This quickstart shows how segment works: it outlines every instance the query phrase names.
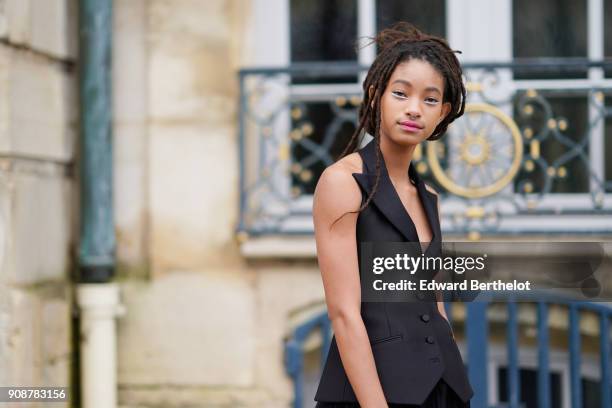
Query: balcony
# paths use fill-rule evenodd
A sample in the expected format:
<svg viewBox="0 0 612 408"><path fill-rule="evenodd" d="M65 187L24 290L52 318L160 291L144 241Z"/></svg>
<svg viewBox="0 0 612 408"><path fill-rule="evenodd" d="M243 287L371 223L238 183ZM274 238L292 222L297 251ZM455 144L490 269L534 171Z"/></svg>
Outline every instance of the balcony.
<svg viewBox="0 0 612 408"><path fill-rule="evenodd" d="M484 237L573 236L603 236L612 232L612 78L612 62L580 59L539 59L535 60L516 60L510 63L463 63L466 88L468 93L465 115L451 125L442 140L425 143L416 150L413 160L422 177L441 194L442 231L446 236L478 240ZM240 70L239 150L240 170L240 208L237 236L241 242L269 236L284 241L289 235L312 239L312 196L316 182L323 169L335 161L354 130L362 92L361 85L366 69L351 63L319 64L297 64L286 68L261 68Z"/></svg>
<svg viewBox="0 0 612 408"><path fill-rule="evenodd" d="M446 302L445 306L475 394L471 401L472 406L492 408L533 406L540 408L563 407L609 407L612 401L610 323L612 316L612 304L578 301L571 298L546 292L532 294L532 299L515 300L510 296L501 297L495 301L477 301L466 303ZM294 395L293 407L298 408L311 406L333 334L327 312L316 309L296 323L285 338L285 371L293 381Z"/></svg>

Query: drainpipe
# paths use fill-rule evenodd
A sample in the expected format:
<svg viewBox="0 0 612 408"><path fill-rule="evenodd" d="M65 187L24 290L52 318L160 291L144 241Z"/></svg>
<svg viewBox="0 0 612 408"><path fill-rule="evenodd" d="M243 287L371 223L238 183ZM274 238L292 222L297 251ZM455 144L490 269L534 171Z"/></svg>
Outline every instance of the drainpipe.
<svg viewBox="0 0 612 408"><path fill-rule="evenodd" d="M80 183L80 234L78 256L79 268L76 299L79 310L80 343L79 347L81 404L85 408L117 408L116 319L122 310L119 298L119 287L112 282L115 268L115 242L112 199L112 186L111 79L111 48L112 0L80 0L79 15L79 60L80 122L81 128L79 165Z"/></svg>

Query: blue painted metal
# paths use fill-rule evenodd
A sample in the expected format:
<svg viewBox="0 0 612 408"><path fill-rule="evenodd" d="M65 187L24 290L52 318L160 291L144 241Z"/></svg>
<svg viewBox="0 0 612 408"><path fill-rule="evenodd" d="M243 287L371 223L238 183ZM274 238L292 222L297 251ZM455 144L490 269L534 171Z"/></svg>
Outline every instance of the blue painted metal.
<svg viewBox="0 0 612 408"><path fill-rule="evenodd" d="M452 308L453 302L446 301L445 303L444 301L444 306L445 310L449 323L451 323L451 327L453 322L452 313Z"/></svg>
<svg viewBox="0 0 612 408"><path fill-rule="evenodd" d="M322 169L332 163L330 149L338 140L338 131L347 123L353 125L357 119L358 106L361 95L361 87L355 84L354 91L346 90L351 84L342 84L343 90L336 93L324 91L330 84L303 92L306 85L290 85L286 79L298 74L301 78L326 78L344 76L356 76L369 68L355 63L338 61L333 63L299 63L284 67L243 69L239 72L240 90L239 134L240 146L240 212L236 232L258 237L272 234L293 235L313 235L312 223L307 222L311 210L295 203L301 198L311 199L309 191ZM579 93L586 96L587 105L601 113L580 136L582 140L574 140L558 129L531 129L534 135L532 141L543 143L554 141L568 148L557 157L540 156L536 161L525 153L524 159L533 161L537 168L554 170L571 158L578 160L590 179L591 191L585 194L589 200L581 209L560 203L553 208L542 206L527 207L527 202L536 203L550 196L556 175L547 171L542 174L544 181L537 194L526 196L520 187L530 180L528 172L519 172L513 181L517 187L511 194L500 193L482 198L486 208L497 208L496 202L514 205L515 213L509 214L493 210L480 220L449 216L443 224L443 233L464 234L473 231L494 235L521 236L546 233L558 233L587 234L612 232L608 223L602 223L595 232L593 227L577 223L565 223L562 231L535 223L528 228L511 222L513 215L536 218L541 215L561 217L583 214L607 219L612 213L607 200L601 200L599 192L612 191L612 182L591 171L588 148L591 131L605 119L602 106L595 95L611 90L586 86L580 89L566 90L534 89L537 96L520 89L503 101L489 99L490 95L484 91L469 91L468 102L472 99L471 95L477 92L477 99L494 106L516 106L515 118L520 128L525 118L521 112L528 106L546 114L538 123L546 124L559 118L550 100L560 94ZM544 69L554 71L595 67L606 68L612 66L609 61L594 61L583 58L544 58L498 63L462 63L467 79L472 82L488 84L486 88L491 88L502 69ZM315 104L320 108L329 109L331 119L328 124L314 126L309 113L309 104ZM441 200L451 199L463 208L474 204L468 199L443 192ZM291 169L286 180L280 180L279 169ZM427 165L427 154L416 160ZM245 154L246 141L254 154ZM262 110L257 104L260 99L267 105ZM425 170L424 177L436 178ZM340 99L345 101L341 108L336 101ZM484 219L494 219L500 222L485 222ZM294 117L294 108L302 112ZM304 125L310 132L302 132ZM285 124L294 129L284 129Z"/></svg>
<svg viewBox="0 0 612 408"><path fill-rule="evenodd" d="M544 68L550 68L551 70L568 69L574 69L600 67L604 69L608 69L612 68L612 63L608 60L591 60L587 58L533 58L523 59L517 58L510 62L468 62L460 64L464 70L475 69L489 70L502 69L520 69L531 68L540 70ZM330 77L346 75L350 75L369 70L368 66L360 65L352 61L334 61L333 65L329 63L314 62L294 63L287 67L268 67L246 68L241 69L239 75L257 75L298 74L302 77L308 76L317 77L326 76Z"/></svg>
<svg viewBox="0 0 612 408"><path fill-rule="evenodd" d="M246 205L247 197L247 192L245 174L245 151L246 147L245 132L245 123L243 119L238 120L239 128L239 184L240 188L239 195L239 209L237 231L240 232L245 232L247 229L245 223ZM246 112L246 106L247 106L244 93L245 89L244 81L245 79L244 75L239 75L239 112Z"/></svg>
<svg viewBox="0 0 612 408"><path fill-rule="evenodd" d="M601 408L608 408L612 407L612 387L610 371L611 371L612 362L610 354L610 327L609 325L610 315L600 311L599 317L600 325L600 347L601 369Z"/></svg>
<svg viewBox="0 0 612 408"><path fill-rule="evenodd" d="M327 317L321 320L322 341L321 352L321 362L326 361L328 352L329 352L332 337L331 322ZM323 366L321 366L322 371Z"/></svg>
<svg viewBox="0 0 612 408"><path fill-rule="evenodd" d="M115 240L112 198L113 161L112 154L111 63L112 0L81 0L79 9L80 61L80 119L81 126L80 157L80 238L78 256L80 268L80 280L84 282L105 282L113 277L115 262Z"/></svg>
<svg viewBox="0 0 612 408"><path fill-rule="evenodd" d="M548 317L548 307L547 303L541 301L538 302L537 317L537 331L538 335L537 339L538 349L538 408L550 408L551 404L550 393L550 380L549 357L549 340Z"/></svg>
<svg viewBox="0 0 612 408"><path fill-rule="evenodd" d="M570 342L569 346L570 352L570 369L571 403L572 408L581 408L582 404L581 387L581 364L580 353L581 349L579 319L578 306L572 302L569 306L569 338Z"/></svg>
<svg viewBox="0 0 612 408"><path fill-rule="evenodd" d="M602 407L609 408L611 395L610 370L610 348L609 323L612 316L612 307L606 304L582 301L575 301L565 296L535 291L528 296L537 304L538 386L538 408L551 408L550 389L549 339L548 322L548 308L550 304L569 305L570 365L570 391L572 407L580 407L582 402L579 366L580 362L580 348L579 315L580 311L588 310L600 314L600 326L601 338L600 343L601 359ZM466 321L467 355L468 374L475 393L470 406L481 408L487 407L488 395L487 359L488 327L486 312L489 301L479 302L466 303L467 312ZM294 381L294 391L295 395L294 408L301 408L303 399L303 372L303 342L313 330L321 330L323 341L321 353L323 363L327 354L331 337L331 326L326 312L322 312L298 327L285 345L285 369ZM508 349L509 374L514 370L513 365L518 369L518 332L512 333L517 324L516 304L508 307L509 313L507 342L516 345L517 350ZM511 381L517 381L517 386L509 385L508 390L516 389L515 393L520 395L519 377ZM451 302L446 302L445 307L450 318ZM522 406L515 398L510 406ZM512 294L500 292L500 295L508 296ZM499 298L490 301L499 301L503 299Z"/></svg>
<svg viewBox="0 0 612 408"><path fill-rule="evenodd" d="M487 407L488 401L488 376L487 361L488 325L486 317L487 303L481 302L472 302L467 304L467 312L466 335L469 340L467 345L468 363L468 376L473 388L477 390L471 402L474 407Z"/></svg>
<svg viewBox="0 0 612 408"><path fill-rule="evenodd" d="M510 408L518 408L520 401L520 377L518 355L519 346L517 308L517 304L511 300L507 305L508 316L507 333L508 377L509 404Z"/></svg>
<svg viewBox="0 0 612 408"><path fill-rule="evenodd" d="M294 330L292 337L285 343L285 367L286 371L292 378L294 385L294 408L303 408L303 365L304 361L303 356L303 347L304 343L312 331L317 329L322 331L322 357L327 355L329 347L331 334L331 327L327 312L323 312L307 321Z"/></svg>

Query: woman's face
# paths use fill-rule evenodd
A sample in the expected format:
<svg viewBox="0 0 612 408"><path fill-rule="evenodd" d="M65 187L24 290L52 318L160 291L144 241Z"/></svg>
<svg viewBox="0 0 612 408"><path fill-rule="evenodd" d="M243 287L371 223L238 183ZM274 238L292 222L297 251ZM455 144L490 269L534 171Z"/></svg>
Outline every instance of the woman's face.
<svg viewBox="0 0 612 408"><path fill-rule="evenodd" d="M450 111L450 102L443 103L444 85L444 78L429 62L414 58L397 65L390 78L381 99L381 137L386 137L396 144L405 145L416 145L429 137L438 125Z"/></svg>

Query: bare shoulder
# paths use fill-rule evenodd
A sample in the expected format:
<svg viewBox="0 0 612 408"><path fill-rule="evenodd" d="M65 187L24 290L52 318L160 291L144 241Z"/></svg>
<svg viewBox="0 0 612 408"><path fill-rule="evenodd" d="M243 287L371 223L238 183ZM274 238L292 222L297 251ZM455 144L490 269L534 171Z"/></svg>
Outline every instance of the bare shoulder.
<svg viewBox="0 0 612 408"><path fill-rule="evenodd" d="M361 173L361 158L356 152L348 155L326 168L321 175L317 183L314 194L313 203L313 214L317 219L317 216L330 217L336 217L348 211L354 211L358 209L361 203L361 192L359 187L352 174L355 173Z"/></svg>
<svg viewBox="0 0 612 408"><path fill-rule="evenodd" d="M356 152L349 154L336 162L329 167L338 166L344 168L352 173L362 173L363 163L360 155Z"/></svg>

